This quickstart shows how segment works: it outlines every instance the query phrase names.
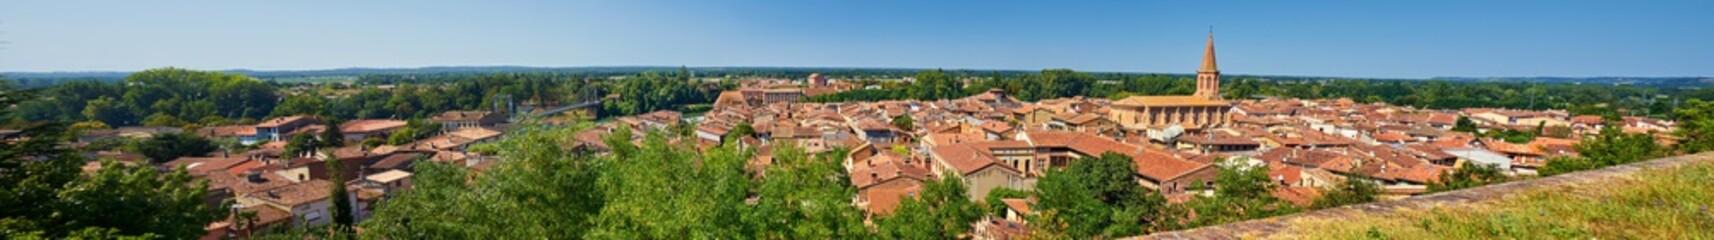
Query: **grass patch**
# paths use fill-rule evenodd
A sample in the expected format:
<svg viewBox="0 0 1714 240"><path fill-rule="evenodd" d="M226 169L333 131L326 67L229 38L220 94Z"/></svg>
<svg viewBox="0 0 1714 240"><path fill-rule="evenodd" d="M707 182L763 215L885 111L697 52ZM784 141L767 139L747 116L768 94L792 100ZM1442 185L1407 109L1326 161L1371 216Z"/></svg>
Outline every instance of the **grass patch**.
<svg viewBox="0 0 1714 240"><path fill-rule="evenodd" d="M1422 210L1405 210L1382 214L1373 214L1349 217L1294 220L1289 230L1278 237L1313 239L1666 239L1714 239L1714 197L1714 163L1697 163L1680 168L1648 170L1634 174L1627 178L1604 181L1597 185L1537 189L1511 195L1495 201L1439 207Z"/></svg>

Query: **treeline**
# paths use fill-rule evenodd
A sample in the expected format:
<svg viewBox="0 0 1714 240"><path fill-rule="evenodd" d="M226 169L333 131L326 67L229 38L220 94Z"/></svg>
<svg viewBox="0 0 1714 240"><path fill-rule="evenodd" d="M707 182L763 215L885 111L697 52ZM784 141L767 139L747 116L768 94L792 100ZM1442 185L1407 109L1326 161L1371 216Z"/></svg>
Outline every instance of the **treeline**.
<svg viewBox="0 0 1714 240"><path fill-rule="evenodd" d="M64 122L45 121L32 123L16 128L21 131L0 141L0 207L0 239L189 239L203 236L207 225L223 215L224 210L204 203L208 193L206 181L195 179L182 169L162 172L149 165L132 165L110 160L99 162L100 169L87 172L81 168L91 161L81 152L64 143L75 139ZM12 106L35 98L0 85L0 106ZM0 107L0 116L10 116L18 113L11 107Z"/></svg>
<svg viewBox="0 0 1714 240"><path fill-rule="evenodd" d="M1247 99L1272 97L1309 99L1350 98L1359 102L1382 102L1398 105L1437 109L1456 109L1470 107L1486 107L1520 109L1565 109L1575 114L1589 114L1609 116L1632 115L1660 117L1670 117L1674 107L1689 99L1714 100L1714 89L1671 88L1625 85L1570 84L1515 82L1485 82L1418 80L1288 79L1280 80L1244 76L1233 77L1229 76L1222 80L1221 93L1228 99ZM1139 75L1117 74L1092 74L1063 69L1047 69L1039 72L1013 75L983 75L935 70L919 72L914 82L873 84L881 89L853 91L814 97L810 101L827 102L911 99L947 99L967 96L991 89L1002 89L1023 101L1080 96L1114 99L1143 95L1188 95L1195 90L1194 76L1151 74Z"/></svg>
<svg viewBox="0 0 1714 240"><path fill-rule="evenodd" d="M294 85L301 93L286 96L277 108L273 110L271 116L306 115L326 116L336 119L355 119L378 118L408 119L425 118L450 110L499 110L511 105L557 106L585 96L585 88L594 85L582 80L580 76L543 74L488 74L474 75L450 76L446 79L416 84L366 85L323 84L319 85ZM510 96L509 101L499 96Z"/></svg>
<svg viewBox="0 0 1714 240"><path fill-rule="evenodd" d="M736 88L736 81L703 82L690 80L692 73L682 68L676 73L651 72L610 78L596 78L585 75L549 73L507 73L420 75L364 75L354 83L288 84L264 81L242 75L171 68L145 70L131 75L121 82L75 81L29 90L43 97L18 103L14 113L0 119L0 126L15 126L44 121L77 122L92 128L124 126L160 126L192 128L233 124L248 124L275 117L298 115L320 116L331 122L369 118L422 119L450 110L506 110L512 107L532 106L541 108L563 106L589 100L606 99L601 107L603 115L632 115L658 110L679 109L686 105L708 103L722 90Z"/></svg>
<svg viewBox="0 0 1714 240"><path fill-rule="evenodd" d="M224 122L236 119L252 119L266 117L277 101L277 86L236 75L171 68L165 68L140 72L131 75L119 83L106 83L91 81L78 81L38 90L42 98L21 102L17 106L14 122L63 121L99 121L112 126L142 125L146 122L167 123L192 122Z"/></svg>

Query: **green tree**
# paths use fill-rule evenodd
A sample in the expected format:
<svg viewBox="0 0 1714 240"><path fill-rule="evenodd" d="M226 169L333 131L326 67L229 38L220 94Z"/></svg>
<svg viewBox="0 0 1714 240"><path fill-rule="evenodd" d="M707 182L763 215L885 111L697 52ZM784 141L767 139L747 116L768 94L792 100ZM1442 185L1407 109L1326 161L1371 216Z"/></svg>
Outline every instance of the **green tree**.
<svg viewBox="0 0 1714 240"><path fill-rule="evenodd" d="M581 238L592 228L596 214L605 204L602 191L595 183L602 170L594 158L576 154L562 147L570 135L587 126L550 129L526 126L494 143L508 150L499 153L500 162L483 174L473 175L465 167L430 161L420 162L414 166L413 188L379 205L373 217L359 224L365 230L360 234L367 239L512 239Z"/></svg>
<svg viewBox="0 0 1714 240"><path fill-rule="evenodd" d="M1479 130L1476 124L1466 116L1458 117L1452 130L1460 132L1475 133Z"/></svg>
<svg viewBox="0 0 1714 240"><path fill-rule="evenodd" d="M917 72L915 76L915 81L907 91L909 96L914 99L929 100L948 99L962 97L964 96L962 89L961 83L940 69Z"/></svg>
<svg viewBox="0 0 1714 240"><path fill-rule="evenodd" d="M1271 195L1276 186L1268 175L1269 168L1259 165L1250 165L1240 160L1226 160L1218 163L1219 171L1214 179L1215 189L1212 197L1198 197L1188 204L1195 210L1196 218L1191 222L1193 226L1217 225L1251 219L1275 216L1297 212L1299 209L1292 205Z"/></svg>
<svg viewBox="0 0 1714 240"><path fill-rule="evenodd" d="M1674 134L1683 140L1675 146L1684 153L1696 153L1714 149L1714 101L1706 101L1691 99L1683 106L1674 110L1673 114L1679 122Z"/></svg>
<svg viewBox="0 0 1714 240"><path fill-rule="evenodd" d="M989 193L983 199L985 211L989 214L997 215L1002 215L1006 208L1005 204L1001 201L1004 199L1023 198L1029 197L1032 193L1028 191L1019 190L1008 188L996 188L989 191Z"/></svg>
<svg viewBox="0 0 1714 240"><path fill-rule="evenodd" d="M877 221L879 236L891 239L953 239L970 231L971 223L979 219L983 214L981 210L967 195L967 190L962 181L951 177L941 177L924 183L919 195L906 197L892 215L882 217Z"/></svg>
<svg viewBox="0 0 1714 240"><path fill-rule="evenodd" d="M294 157L315 151L321 147L320 143L316 138L316 136L309 134L298 134L289 138L283 152L283 157Z"/></svg>
<svg viewBox="0 0 1714 240"><path fill-rule="evenodd" d="M342 229L350 229L353 225L355 221L354 213L350 197L345 183L349 180L345 172L345 166L339 158L335 157L331 157L324 162L325 163L332 181L329 191L332 205L330 209L332 212L333 222ZM331 152L327 152L326 156L336 156ZM363 173L358 173L359 177Z"/></svg>
<svg viewBox="0 0 1714 240"><path fill-rule="evenodd" d="M845 150L840 149L810 157L795 145L785 144L773 152L774 162L763 171L764 178L754 186L756 201L742 217L751 238L770 239L833 239L860 238L871 234L868 228L864 226L860 210L848 203L856 190L848 181L838 159L844 159Z"/></svg>
<svg viewBox="0 0 1714 240"><path fill-rule="evenodd" d="M322 147L335 148L345 146L344 135L339 128L340 124L336 122L330 122L325 126L327 126L323 131L319 133L318 139L318 145Z"/></svg>
<svg viewBox="0 0 1714 240"><path fill-rule="evenodd" d="M738 124L729 131L725 137L736 139L745 136L750 136L755 134L755 131L751 124L747 122L743 122Z"/></svg>
<svg viewBox="0 0 1714 240"><path fill-rule="evenodd" d="M18 239L45 238L153 238L180 239L199 238L205 233L202 228L219 217L221 210L203 203L207 195L206 182L196 180L181 168L163 173L147 165L134 166L112 161L103 161L100 170L85 176L79 168L86 160L62 144L71 140L62 122L32 123L21 129L19 141L0 141L0 193L0 222L0 238ZM33 97L0 87L0 106L9 106ZM11 108L0 108L0 116L12 115Z"/></svg>
<svg viewBox="0 0 1714 240"><path fill-rule="evenodd" d="M275 117L280 117L296 115L308 115L312 116L325 115L326 104L323 97L308 95L294 95L285 97L283 101L271 111L270 116Z"/></svg>
<svg viewBox="0 0 1714 240"><path fill-rule="evenodd" d="M1498 165L1475 163L1469 163L1464 167L1455 171L1449 172L1442 172L1438 182L1430 183L1427 188L1432 192L1437 192L1461 189L1485 185L1507 181L1509 179L1502 172Z"/></svg>
<svg viewBox="0 0 1714 240"><path fill-rule="evenodd" d="M1358 175L1346 175L1345 180L1336 185L1331 186L1324 188L1324 194L1314 202L1311 207L1315 209L1320 209L1371 202L1377 200L1381 190L1380 186L1371 179Z"/></svg>
<svg viewBox="0 0 1714 240"><path fill-rule="evenodd" d="M85 121L81 122L77 122L70 125L69 131L74 134L80 134L90 130L104 130L113 128L103 122L97 121Z"/></svg>
<svg viewBox="0 0 1714 240"><path fill-rule="evenodd" d="M147 157L154 163L160 163L174 160L181 157L190 156L202 156L219 148L210 140L194 135L182 133L167 133L165 134L159 134L145 140L136 142L130 149Z"/></svg>
<svg viewBox="0 0 1714 240"><path fill-rule="evenodd" d="M119 100L113 99L110 97L102 97L88 101L86 105L82 107L82 115L87 119L104 122L108 125L129 126L137 123L135 112Z"/></svg>
<svg viewBox="0 0 1714 240"><path fill-rule="evenodd" d="M1035 207L1041 211L1053 213L1040 215L1033 222L1064 222L1063 234L1076 238L1089 238L1099 236L1113 237L1135 235L1147 232L1167 229L1166 225L1174 221L1169 215L1161 214L1166 211L1165 199L1154 192L1146 191L1136 184L1134 163L1126 156L1115 153L1106 153L1097 158L1086 158L1075 161L1063 168L1054 168L1037 181L1036 192L1038 201Z"/></svg>
<svg viewBox="0 0 1714 240"><path fill-rule="evenodd" d="M1652 136L1647 134L1635 134L1625 133L1615 127L1610 127L1602 130L1599 136L1592 139L1586 139L1574 146L1580 156L1575 157L1567 157L1550 159L1540 171L1541 175L1548 176L1577 171L1593 169L1635 162L1660 157L1667 153L1666 149L1658 144Z"/></svg>
<svg viewBox="0 0 1714 240"><path fill-rule="evenodd" d="M914 121L910 114L905 114L891 120L891 124L896 127L897 127L906 131L910 131L914 129Z"/></svg>
<svg viewBox="0 0 1714 240"><path fill-rule="evenodd" d="M190 123L175 116L164 113L156 113L145 118L142 122L142 126L159 127L184 127Z"/></svg>
<svg viewBox="0 0 1714 240"><path fill-rule="evenodd" d="M682 237L693 238L741 238L742 228L731 226L732 220L741 218L743 202L747 196L749 176L742 172L748 157L733 146L724 146L703 154L685 147L669 145L661 132L651 132L645 136L643 149L634 155L621 158L615 155L609 155L600 178L595 183L601 189L615 189L604 192L605 204L594 219L594 227L584 237L608 239L656 239ZM686 178L697 179L699 181L681 181Z"/></svg>

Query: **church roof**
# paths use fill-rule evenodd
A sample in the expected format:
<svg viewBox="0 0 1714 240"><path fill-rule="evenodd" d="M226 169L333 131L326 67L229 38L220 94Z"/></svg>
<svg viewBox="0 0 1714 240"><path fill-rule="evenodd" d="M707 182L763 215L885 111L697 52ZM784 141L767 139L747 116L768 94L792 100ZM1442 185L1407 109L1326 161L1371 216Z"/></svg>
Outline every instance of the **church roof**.
<svg viewBox="0 0 1714 240"><path fill-rule="evenodd" d="M1204 58L1200 68L1197 72L1219 72L1216 65L1215 54L1215 50L1213 38L1212 33L1210 33L1206 49Z"/></svg>
<svg viewBox="0 0 1714 240"><path fill-rule="evenodd" d="M1214 100L1203 97L1184 95L1182 96L1134 96L1126 98L1114 103L1115 105L1145 107L1163 107L1186 106L1230 106L1231 104L1222 100Z"/></svg>

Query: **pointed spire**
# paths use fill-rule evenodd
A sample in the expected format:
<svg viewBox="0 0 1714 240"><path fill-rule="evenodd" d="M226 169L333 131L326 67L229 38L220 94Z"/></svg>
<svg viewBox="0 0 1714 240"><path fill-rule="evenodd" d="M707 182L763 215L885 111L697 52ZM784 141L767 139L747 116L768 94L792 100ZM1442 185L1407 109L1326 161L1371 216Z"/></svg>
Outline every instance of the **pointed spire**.
<svg viewBox="0 0 1714 240"><path fill-rule="evenodd" d="M1212 26L1209 32L1208 42L1206 47L1205 54L1201 67L1197 72L1219 72L1216 65L1215 54L1215 50L1212 31Z"/></svg>

